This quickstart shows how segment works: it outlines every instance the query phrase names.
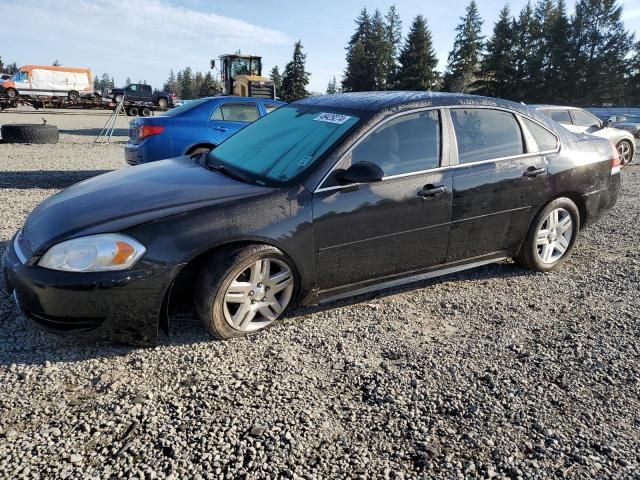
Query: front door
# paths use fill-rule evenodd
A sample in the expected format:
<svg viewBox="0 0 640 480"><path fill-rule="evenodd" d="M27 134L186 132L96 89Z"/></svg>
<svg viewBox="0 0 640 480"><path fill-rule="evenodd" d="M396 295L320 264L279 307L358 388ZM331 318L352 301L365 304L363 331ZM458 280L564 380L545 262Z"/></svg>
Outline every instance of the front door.
<svg viewBox="0 0 640 480"><path fill-rule="evenodd" d="M440 168L443 149L440 116L436 109L395 117L373 131L339 162L341 169L365 160L381 167L386 177L381 181L367 184L339 185L331 173L315 192L313 200L317 282L319 289L326 292L344 286L391 278L395 275L417 272L444 262L446 258L451 215L451 195L452 179L450 170Z"/></svg>
<svg viewBox="0 0 640 480"><path fill-rule="evenodd" d="M545 152L530 151L525 141L526 136L514 114L506 111L482 108L451 108L450 112L456 135L459 165L453 171L453 207L451 237L447 262L454 262L504 252L513 253L525 236L533 216L549 196L549 186Z"/></svg>
<svg viewBox="0 0 640 480"><path fill-rule="evenodd" d="M249 124L261 117L256 103L229 103L225 103L215 108L210 117L208 126L214 143L219 143Z"/></svg>

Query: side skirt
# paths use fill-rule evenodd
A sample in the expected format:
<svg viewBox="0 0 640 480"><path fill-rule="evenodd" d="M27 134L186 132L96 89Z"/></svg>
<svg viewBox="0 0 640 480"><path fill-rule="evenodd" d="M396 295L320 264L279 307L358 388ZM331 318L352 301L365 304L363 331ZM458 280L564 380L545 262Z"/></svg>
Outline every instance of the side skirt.
<svg viewBox="0 0 640 480"><path fill-rule="evenodd" d="M377 283L359 287L357 284L332 290L318 292L318 299L317 303L323 304L376 291L395 287L408 284L427 279L437 277L483 266L501 261L510 257L503 252L489 256L483 256L481 260L465 263L456 262L455 264L443 265L433 270L403 277L384 281Z"/></svg>

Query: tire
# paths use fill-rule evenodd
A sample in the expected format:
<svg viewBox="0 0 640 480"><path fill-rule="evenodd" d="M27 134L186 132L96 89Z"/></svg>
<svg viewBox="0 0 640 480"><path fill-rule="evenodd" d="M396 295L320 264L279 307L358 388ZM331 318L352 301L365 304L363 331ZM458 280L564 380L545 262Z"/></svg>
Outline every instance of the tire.
<svg viewBox="0 0 640 480"><path fill-rule="evenodd" d="M547 272L556 268L566 261L573 248L580 229L580 215L576 205L570 198L562 197L550 202L537 214L533 221L518 255L513 259L520 265L531 270L539 272ZM558 212L557 223L551 216L552 212ZM568 224L566 218L571 219ZM551 221L552 228L548 228Z"/></svg>
<svg viewBox="0 0 640 480"><path fill-rule="evenodd" d="M139 112L137 107L131 107L127 112L129 116L138 116Z"/></svg>
<svg viewBox="0 0 640 480"><path fill-rule="evenodd" d="M635 152L634 151L634 145L630 141L626 140L622 140L617 143L616 147L618 151L620 157L621 165L625 165L631 163L633 160Z"/></svg>
<svg viewBox="0 0 640 480"><path fill-rule="evenodd" d="M197 147L189 151L187 155L191 156L202 153L207 152L207 153L214 149L214 148L215 147L212 146L208 147Z"/></svg>
<svg viewBox="0 0 640 480"><path fill-rule="evenodd" d="M120 103L122 101L123 97L123 95L122 94L118 94L113 97L115 103Z"/></svg>
<svg viewBox="0 0 640 480"><path fill-rule="evenodd" d="M243 336L270 326L284 311L294 297L297 276L291 262L278 248L267 245L251 245L225 249L210 259L200 275L195 296L195 304L198 315L209 332L218 339L226 339ZM269 280L262 280L261 275L265 273L258 270L258 264L262 269L265 261L269 261ZM238 285L235 293L232 286L234 282ZM269 312L265 317L264 312Z"/></svg>
<svg viewBox="0 0 640 480"><path fill-rule="evenodd" d="M10 88L6 91L6 95L10 98L8 99L16 99L18 96L18 91L12 88Z"/></svg>
<svg viewBox="0 0 640 480"><path fill-rule="evenodd" d="M75 91L71 91L68 93L68 97L70 101L75 102L79 99L79 93Z"/></svg>
<svg viewBox="0 0 640 480"><path fill-rule="evenodd" d="M59 133L58 129L55 125L43 124L9 124L1 126L2 139L4 143L52 144L58 143L59 139Z"/></svg>
<svg viewBox="0 0 640 480"><path fill-rule="evenodd" d="M142 116L145 117L150 117L152 114L152 112L150 108L146 107L144 107L141 112Z"/></svg>
<svg viewBox="0 0 640 480"><path fill-rule="evenodd" d="M168 104L168 102L166 98L159 98L158 101L158 106L159 108L164 110L167 108Z"/></svg>

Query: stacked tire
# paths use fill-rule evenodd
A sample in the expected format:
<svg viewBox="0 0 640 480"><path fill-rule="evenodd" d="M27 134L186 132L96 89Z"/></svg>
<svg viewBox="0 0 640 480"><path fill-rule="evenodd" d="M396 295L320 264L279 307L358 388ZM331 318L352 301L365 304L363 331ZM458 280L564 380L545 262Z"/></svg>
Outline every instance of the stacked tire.
<svg viewBox="0 0 640 480"><path fill-rule="evenodd" d="M8 124L1 127L2 143L40 144L54 144L59 142L59 133L58 129L55 125L43 124Z"/></svg>

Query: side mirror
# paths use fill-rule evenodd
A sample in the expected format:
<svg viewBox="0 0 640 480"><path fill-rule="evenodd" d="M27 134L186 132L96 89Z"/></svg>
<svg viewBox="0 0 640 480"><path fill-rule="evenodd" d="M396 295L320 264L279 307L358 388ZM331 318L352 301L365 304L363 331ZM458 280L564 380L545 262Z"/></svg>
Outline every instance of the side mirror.
<svg viewBox="0 0 640 480"><path fill-rule="evenodd" d="M342 184L361 183L370 183L380 181L384 176L383 170L377 165L370 162L362 161L363 162L358 162L352 165L346 170L341 171L337 173L335 178Z"/></svg>

